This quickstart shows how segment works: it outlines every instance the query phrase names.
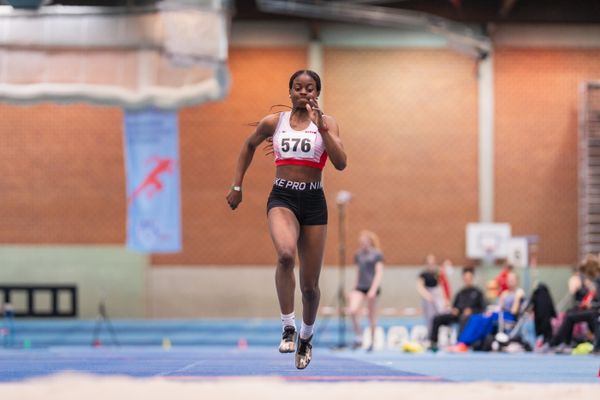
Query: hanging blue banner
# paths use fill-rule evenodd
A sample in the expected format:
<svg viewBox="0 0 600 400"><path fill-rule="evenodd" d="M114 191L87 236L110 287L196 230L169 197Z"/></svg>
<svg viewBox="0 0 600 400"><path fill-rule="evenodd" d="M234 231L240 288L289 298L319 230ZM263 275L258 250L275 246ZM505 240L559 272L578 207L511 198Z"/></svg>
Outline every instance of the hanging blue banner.
<svg viewBox="0 0 600 400"><path fill-rule="evenodd" d="M181 251L180 202L178 119L177 112L151 109L139 111L125 111L125 157L128 204L127 227L127 246L134 250L151 253L169 253Z"/></svg>

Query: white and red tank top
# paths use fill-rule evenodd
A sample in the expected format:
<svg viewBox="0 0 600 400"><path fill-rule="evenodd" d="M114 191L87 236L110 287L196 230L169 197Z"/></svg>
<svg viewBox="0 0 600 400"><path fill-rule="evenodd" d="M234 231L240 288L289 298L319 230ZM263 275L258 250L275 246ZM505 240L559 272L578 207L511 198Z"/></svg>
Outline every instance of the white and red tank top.
<svg viewBox="0 0 600 400"><path fill-rule="evenodd" d="M281 112L279 121L273 137L273 147L276 165L302 165L320 169L324 168L327 158L327 153L321 136L316 125L311 121L309 126L305 130L297 131L291 128L290 123L291 112Z"/></svg>

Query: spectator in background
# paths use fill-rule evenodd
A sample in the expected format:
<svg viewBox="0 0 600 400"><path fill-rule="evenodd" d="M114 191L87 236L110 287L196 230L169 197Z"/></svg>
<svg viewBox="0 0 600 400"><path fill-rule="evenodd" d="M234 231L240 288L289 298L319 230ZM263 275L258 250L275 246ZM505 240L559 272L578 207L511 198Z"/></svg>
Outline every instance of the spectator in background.
<svg viewBox="0 0 600 400"><path fill-rule="evenodd" d="M485 296L487 304L493 304L497 302L499 295L499 291L500 291L498 283L495 279L494 279L487 281L486 286Z"/></svg>
<svg viewBox="0 0 600 400"><path fill-rule="evenodd" d="M452 297L450 285L448 278L452 273L453 269L453 262L449 259L445 259L442 263L441 267L439 269L438 277L440 285L442 289L446 303L445 308L450 309L450 304Z"/></svg>
<svg viewBox="0 0 600 400"><path fill-rule="evenodd" d="M600 313L597 317L596 322L595 336L594 343L594 348L593 350L595 355L600 355Z"/></svg>
<svg viewBox="0 0 600 400"><path fill-rule="evenodd" d="M358 268L355 288L349 295L349 312L352 318L355 333L354 348L362 347L362 334L360 324L360 317L361 305L365 299L367 302L368 316L371 329L371 344L368 351L373 350L374 339L377 320L377 299L380 294L380 290L383 273L383 255L381 251L379 239L375 233L368 231L361 231L359 238L359 248L355 255L354 260Z"/></svg>
<svg viewBox="0 0 600 400"><path fill-rule="evenodd" d="M465 267L462 272L463 283L463 287L455 296L451 311L448 313L440 314L434 317L432 327L430 334L431 348L432 351L437 351L437 345L439 328L443 325L447 325L459 322L459 333L462 331L469 317L473 314L482 313L485 308L485 301L482 291L473 285L474 277L474 269L471 267Z"/></svg>
<svg viewBox="0 0 600 400"><path fill-rule="evenodd" d="M506 276L506 283L508 287L499 297L498 302L498 311L488 312L481 314L474 314L470 316L462 332L459 336L457 345L447 349L451 352L464 352L468 350L468 347L482 340L494 331L494 324L498 321L500 312L505 321L515 321L521 311L521 307L525 296L524 290L519 287L519 282L517 274L511 270Z"/></svg>
<svg viewBox="0 0 600 400"><path fill-rule="evenodd" d="M498 285L499 295L503 293L504 291L508 290L508 285L507 281L508 277L508 274L514 270L514 266L508 264L504 265L498 275L495 279Z"/></svg>
<svg viewBox="0 0 600 400"><path fill-rule="evenodd" d="M569 279L568 284L568 288L569 292L572 296L572 302L571 309L574 310L580 308L582 302L590 298L590 295L598 289L597 286L598 277L600 272L600 261L597 256L589 254L585 257Z"/></svg>
<svg viewBox="0 0 600 400"><path fill-rule="evenodd" d="M594 343L594 354L600 355L600 309L596 316L596 323ZM600 303L600 264L599 264L596 278L595 282L596 294L596 300L597 304ZM600 254L597 256L600 261Z"/></svg>
<svg viewBox="0 0 600 400"><path fill-rule="evenodd" d="M573 338L573 329L575 325L580 322L586 322L589 330L589 340L593 341L593 335L595 331L599 313L600 301L596 284L599 278L600 272L600 264L598 258L593 255L588 255L579 266L576 273L571 276L568 282L569 292L573 298L574 306L566 312L562 323L556 335L552 337L549 346L554 347L556 351L563 352L568 350Z"/></svg>
<svg viewBox="0 0 600 400"><path fill-rule="evenodd" d="M556 318L557 315L553 299L548 286L540 282L531 295L531 301L534 318L535 333L537 337L542 336L542 347L547 343L549 343L553 335L552 328L552 319Z"/></svg>
<svg viewBox="0 0 600 400"><path fill-rule="evenodd" d="M416 285L417 292L418 292L422 299L422 310L427 328L429 333L432 331L433 318L446 310L447 301L445 298L444 293L439 281L439 274L438 267L436 264L436 257L432 254L426 255L425 264L425 268L419 275Z"/></svg>

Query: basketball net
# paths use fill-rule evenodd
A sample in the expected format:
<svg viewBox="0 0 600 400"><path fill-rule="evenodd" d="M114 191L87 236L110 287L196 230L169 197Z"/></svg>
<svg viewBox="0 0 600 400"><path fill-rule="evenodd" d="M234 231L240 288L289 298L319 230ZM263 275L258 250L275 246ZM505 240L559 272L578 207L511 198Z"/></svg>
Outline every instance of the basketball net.
<svg viewBox="0 0 600 400"><path fill-rule="evenodd" d="M494 240L490 240L485 242L484 245L484 253L483 262L485 267L490 267L494 265L495 264L496 256L496 244Z"/></svg>

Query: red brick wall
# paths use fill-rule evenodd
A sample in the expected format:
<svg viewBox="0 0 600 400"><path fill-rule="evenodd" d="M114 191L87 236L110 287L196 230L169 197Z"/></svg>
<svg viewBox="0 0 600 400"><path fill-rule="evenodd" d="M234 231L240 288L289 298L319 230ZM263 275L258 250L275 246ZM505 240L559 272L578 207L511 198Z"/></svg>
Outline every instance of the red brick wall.
<svg viewBox="0 0 600 400"><path fill-rule="evenodd" d="M581 82L591 79L600 79L600 50L524 50L502 49L495 54L495 77L496 105L495 140L496 220L512 223L513 235L536 234L540 236L540 262L556 264L577 262L577 169L578 89Z"/></svg>
<svg viewBox="0 0 600 400"><path fill-rule="evenodd" d="M449 257L458 262L463 261L465 244L464 231L466 223L476 221L478 217L477 138L477 85L473 61L466 57L444 50L349 50L340 49L326 51L325 72L327 78L326 109L340 121L342 135L349 157L349 166L342 174L328 169L326 181L331 197L340 189L347 189L355 195L349 207L349 229L350 249L355 249L358 232L363 229L373 230L380 235L387 262L393 264L419 264L429 251L441 257ZM336 235L330 235L329 260L334 259Z"/></svg>
<svg viewBox="0 0 600 400"><path fill-rule="evenodd" d="M0 242L13 244L114 243L123 243L125 239L125 185L122 143L122 113L118 108L96 107L81 105L42 105L27 107L0 105Z"/></svg>

